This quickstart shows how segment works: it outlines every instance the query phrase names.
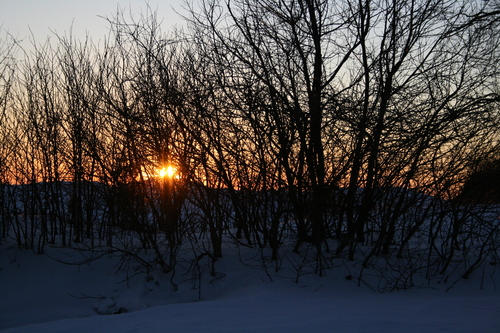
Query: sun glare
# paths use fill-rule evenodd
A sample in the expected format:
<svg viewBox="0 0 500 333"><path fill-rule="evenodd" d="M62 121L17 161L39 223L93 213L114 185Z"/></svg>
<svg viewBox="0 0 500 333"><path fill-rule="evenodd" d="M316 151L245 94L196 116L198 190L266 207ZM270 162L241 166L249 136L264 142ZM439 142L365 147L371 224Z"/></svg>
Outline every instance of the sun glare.
<svg viewBox="0 0 500 333"><path fill-rule="evenodd" d="M177 172L176 168L170 165L159 169L158 174L159 177L164 178L166 177L171 178L175 176Z"/></svg>

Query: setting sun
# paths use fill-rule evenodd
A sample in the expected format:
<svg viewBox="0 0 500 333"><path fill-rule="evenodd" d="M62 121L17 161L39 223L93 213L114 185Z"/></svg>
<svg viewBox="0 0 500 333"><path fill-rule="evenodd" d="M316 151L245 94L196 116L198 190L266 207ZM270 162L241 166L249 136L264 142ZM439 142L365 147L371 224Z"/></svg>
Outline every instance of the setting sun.
<svg viewBox="0 0 500 333"><path fill-rule="evenodd" d="M160 169L158 172L158 176L162 178L166 177L171 178L175 176L177 172L176 168L170 165Z"/></svg>

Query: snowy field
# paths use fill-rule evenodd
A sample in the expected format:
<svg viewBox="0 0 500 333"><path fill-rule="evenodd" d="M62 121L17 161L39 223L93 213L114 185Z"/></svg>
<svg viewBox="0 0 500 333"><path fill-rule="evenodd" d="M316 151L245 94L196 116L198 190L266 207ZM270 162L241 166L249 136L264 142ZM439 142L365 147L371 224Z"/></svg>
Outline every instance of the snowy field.
<svg viewBox="0 0 500 333"><path fill-rule="evenodd" d="M242 264L238 259L242 254L234 250L216 263L216 277L211 277L207 270L201 272L201 290L197 280L188 275L176 290L172 287L169 276L142 273L126 277L133 269L117 271L118 258L108 255L90 264L78 265L65 265L53 259L76 262L83 260L80 254L67 249L47 248L48 256L18 250L15 243L1 242L0 253L0 332L253 332L500 332L500 292L496 290L496 283L500 288L499 273L477 274L467 280L462 280L446 293L443 288L424 286L405 291L378 293L365 286L358 286L354 280L346 280L346 269L340 265L328 272L327 276L319 277L313 274L302 276L296 284L285 267L278 276L269 276L264 270ZM181 273L177 281L183 281ZM111 315L98 314L119 313Z"/></svg>

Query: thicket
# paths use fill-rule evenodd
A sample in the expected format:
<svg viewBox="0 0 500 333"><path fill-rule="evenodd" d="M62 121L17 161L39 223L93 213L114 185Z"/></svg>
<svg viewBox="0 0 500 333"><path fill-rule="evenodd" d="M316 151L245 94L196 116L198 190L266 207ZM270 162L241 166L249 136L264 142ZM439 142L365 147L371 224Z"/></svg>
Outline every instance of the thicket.
<svg viewBox="0 0 500 333"><path fill-rule="evenodd" d="M164 33L154 12L136 19L119 15L109 18L110 35L100 44L58 35L55 43L33 44L29 51L21 49L13 38L6 35L0 47L0 238L14 237L20 247L43 253L46 244L78 247L100 253L115 251L147 270L161 269L174 275L180 257L196 268L203 257L214 263L223 254L224 239L260 250L262 266L278 270L283 259L294 260L298 276L309 270L319 274L343 262L360 262L354 276L361 284L367 271L378 276L380 291L411 287L415 276L445 280L455 274L465 277L486 264L499 264L499 206L456 199L464 186L472 183L482 162L498 159L499 135L499 80L500 10L498 2L425 0L406 1L246 0L223 1L201 0L195 12L188 4L186 32ZM176 168L176 174L160 178L159 170L168 166ZM179 251L191 248L189 256Z"/></svg>

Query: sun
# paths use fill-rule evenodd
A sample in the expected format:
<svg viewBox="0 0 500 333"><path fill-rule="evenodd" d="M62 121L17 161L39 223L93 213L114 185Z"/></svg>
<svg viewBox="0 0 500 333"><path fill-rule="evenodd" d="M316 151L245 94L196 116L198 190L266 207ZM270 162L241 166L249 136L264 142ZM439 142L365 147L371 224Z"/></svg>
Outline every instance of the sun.
<svg viewBox="0 0 500 333"><path fill-rule="evenodd" d="M162 168L158 170L158 176L161 178L165 178L165 177L169 178L173 178L177 173L177 169L174 167L170 165L167 166Z"/></svg>

